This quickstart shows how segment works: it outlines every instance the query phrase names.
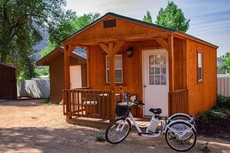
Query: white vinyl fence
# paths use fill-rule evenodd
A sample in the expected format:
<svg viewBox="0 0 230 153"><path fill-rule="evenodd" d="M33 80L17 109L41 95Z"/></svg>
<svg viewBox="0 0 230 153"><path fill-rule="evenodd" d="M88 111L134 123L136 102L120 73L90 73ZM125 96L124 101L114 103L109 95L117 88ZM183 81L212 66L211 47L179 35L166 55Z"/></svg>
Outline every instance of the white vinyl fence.
<svg viewBox="0 0 230 153"><path fill-rule="evenodd" d="M217 80L217 93L222 95L225 96L230 96L230 76L219 77L218 75Z"/></svg>
<svg viewBox="0 0 230 153"><path fill-rule="evenodd" d="M40 98L48 98L50 95L50 81L48 80L41 79L37 80L25 80L18 83L18 97L23 97Z"/></svg>

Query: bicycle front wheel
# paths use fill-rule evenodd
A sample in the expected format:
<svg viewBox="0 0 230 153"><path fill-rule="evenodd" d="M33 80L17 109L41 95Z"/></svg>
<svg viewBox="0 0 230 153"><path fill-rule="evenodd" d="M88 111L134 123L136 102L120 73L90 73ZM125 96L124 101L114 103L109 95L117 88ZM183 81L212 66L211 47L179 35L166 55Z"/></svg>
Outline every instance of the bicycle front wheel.
<svg viewBox="0 0 230 153"><path fill-rule="evenodd" d="M179 121L174 123L166 130L165 137L166 141L169 146L173 149L177 151L181 151L182 152L190 150L195 144L196 142L196 133L195 131L189 123L181 122Z"/></svg>
<svg viewBox="0 0 230 153"><path fill-rule="evenodd" d="M119 118L117 119L110 123L110 124L106 131L105 136L107 141L112 144L116 144L119 143L125 139L128 135L131 129L131 124L129 120L124 118Z"/></svg>

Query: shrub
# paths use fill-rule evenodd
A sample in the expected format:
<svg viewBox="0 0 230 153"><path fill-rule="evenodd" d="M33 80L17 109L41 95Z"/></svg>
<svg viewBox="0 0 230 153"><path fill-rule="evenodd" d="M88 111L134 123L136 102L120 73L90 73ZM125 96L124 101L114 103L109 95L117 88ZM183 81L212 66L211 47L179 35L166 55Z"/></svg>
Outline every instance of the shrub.
<svg viewBox="0 0 230 153"><path fill-rule="evenodd" d="M201 115L199 118L199 119L204 120L209 120L218 118L222 117L220 115L211 109L211 110L206 111L202 114Z"/></svg>
<svg viewBox="0 0 230 153"><path fill-rule="evenodd" d="M217 105L218 107L222 107L230 109L230 97L228 97L221 95L218 94L217 97Z"/></svg>

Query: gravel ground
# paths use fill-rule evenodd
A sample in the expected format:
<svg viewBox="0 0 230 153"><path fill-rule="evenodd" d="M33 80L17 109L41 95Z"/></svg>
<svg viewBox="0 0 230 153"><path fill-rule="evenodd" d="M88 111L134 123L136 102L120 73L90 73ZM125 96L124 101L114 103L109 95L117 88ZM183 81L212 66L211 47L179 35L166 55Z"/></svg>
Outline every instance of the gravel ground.
<svg viewBox="0 0 230 153"><path fill-rule="evenodd" d="M33 100L1 101L0 99L0 153L68 153L121 153L119 152L126 153L171 153L175 152L169 147L165 141L164 136L161 136L157 138L151 138L139 137L133 130L127 138L122 142L116 145L113 145L106 142L98 142L95 140L96 136L103 135L106 129L100 129L74 125L69 124L65 121L65 117L62 113L62 106L58 105L47 105L43 104L43 100ZM199 136L195 147L188 151L190 153L202 153L201 149L206 142L210 144L209 148L211 153L230 153L230 142L218 139L213 139Z"/></svg>

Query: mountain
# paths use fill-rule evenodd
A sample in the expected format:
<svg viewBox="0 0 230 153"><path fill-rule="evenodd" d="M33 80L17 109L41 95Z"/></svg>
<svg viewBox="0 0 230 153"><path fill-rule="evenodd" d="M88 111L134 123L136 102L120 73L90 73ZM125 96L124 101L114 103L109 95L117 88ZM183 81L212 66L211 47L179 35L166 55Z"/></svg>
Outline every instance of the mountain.
<svg viewBox="0 0 230 153"><path fill-rule="evenodd" d="M35 50L37 50L36 56L36 60L39 60L41 56L40 53L48 44L47 45L48 37L49 33L48 35L48 29L44 28L40 28L39 30L43 38L44 39L35 46L34 47Z"/></svg>

